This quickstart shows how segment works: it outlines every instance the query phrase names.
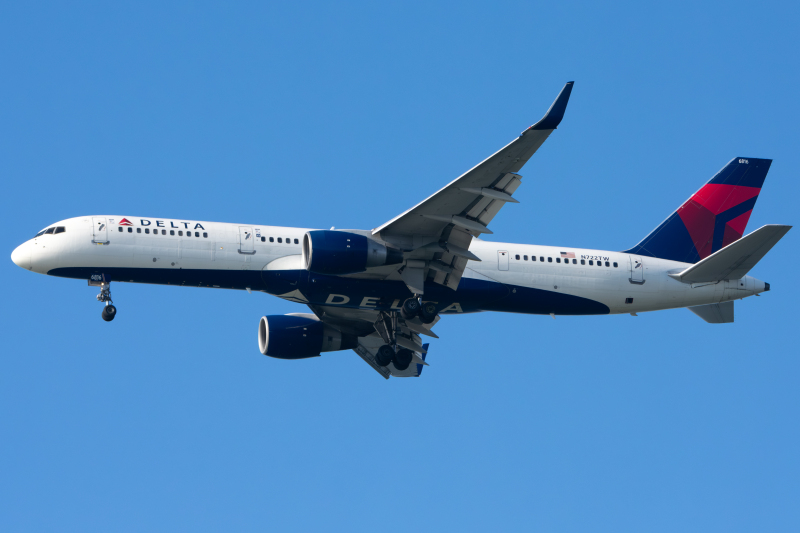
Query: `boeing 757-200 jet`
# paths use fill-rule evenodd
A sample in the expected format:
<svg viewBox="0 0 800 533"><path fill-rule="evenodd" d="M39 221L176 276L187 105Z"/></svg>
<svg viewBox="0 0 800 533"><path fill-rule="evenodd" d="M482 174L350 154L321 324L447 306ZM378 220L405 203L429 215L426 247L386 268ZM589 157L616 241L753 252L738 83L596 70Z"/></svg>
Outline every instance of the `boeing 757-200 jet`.
<svg viewBox="0 0 800 533"><path fill-rule="evenodd" d="M117 315L109 292L112 281L259 291L307 305L312 312L260 317L257 343L262 354L290 360L318 356L323 352L352 349L384 378L420 376L428 349L421 336L438 338L432 328L442 316L485 311L556 315L610 315L686 307L708 323L734 322L734 301L769 290L769 284L746 275L791 227L769 224L743 236L772 160L743 157L734 158L643 240L625 252L493 242L480 239L503 206L518 201L512 196L522 182L521 169L562 121L574 82L567 83L542 119L506 146L416 206L372 230L323 230L120 215L81 216L54 223L14 250L11 259L21 267L39 273L84 280L101 290L97 298L105 304L101 317L108 322Z"/></svg>

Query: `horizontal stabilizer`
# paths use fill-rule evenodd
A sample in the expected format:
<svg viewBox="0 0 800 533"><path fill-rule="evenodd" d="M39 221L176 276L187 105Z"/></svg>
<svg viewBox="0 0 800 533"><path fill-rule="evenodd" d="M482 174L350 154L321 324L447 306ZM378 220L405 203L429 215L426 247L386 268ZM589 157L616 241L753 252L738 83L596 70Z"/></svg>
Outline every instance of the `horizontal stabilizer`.
<svg viewBox="0 0 800 533"><path fill-rule="evenodd" d="M767 225L732 243L681 272L670 274L670 276L684 283L700 283L739 279L745 276L791 228L791 226L779 225Z"/></svg>
<svg viewBox="0 0 800 533"><path fill-rule="evenodd" d="M704 320L709 323L734 323L734 301L728 301L726 302L690 307L688 309Z"/></svg>

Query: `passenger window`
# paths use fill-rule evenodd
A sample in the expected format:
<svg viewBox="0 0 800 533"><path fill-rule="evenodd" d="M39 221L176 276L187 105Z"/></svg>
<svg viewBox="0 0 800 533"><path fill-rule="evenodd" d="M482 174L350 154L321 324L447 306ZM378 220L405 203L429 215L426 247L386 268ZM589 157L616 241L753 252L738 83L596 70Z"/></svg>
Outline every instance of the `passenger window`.
<svg viewBox="0 0 800 533"><path fill-rule="evenodd" d="M183 236L183 234L182 230L179 230L178 233L179 236Z"/></svg>
<svg viewBox="0 0 800 533"><path fill-rule="evenodd" d="M560 258L556 258L556 263L560 263L561 262Z"/></svg>
<svg viewBox="0 0 800 533"><path fill-rule="evenodd" d="M614 268L617 268L618 267L618 263L616 262L614 262L613 265Z"/></svg>
<svg viewBox="0 0 800 533"><path fill-rule="evenodd" d="M598 266L602 267L602 263L601 261L597 261L597 266Z"/></svg>
<svg viewBox="0 0 800 533"><path fill-rule="evenodd" d="M175 231L174 230L170 230L170 235L173 236L175 235Z"/></svg>
<svg viewBox="0 0 800 533"><path fill-rule="evenodd" d="M523 259L526 261L528 260L528 256L527 255L523 255Z"/></svg>
<svg viewBox="0 0 800 533"><path fill-rule="evenodd" d="M547 260L549 263L552 263L552 258L550 257L548 257Z"/></svg>
<svg viewBox="0 0 800 533"><path fill-rule="evenodd" d="M518 254L516 254L515 257L516 260L520 260L520 255Z"/></svg>
<svg viewBox="0 0 800 533"><path fill-rule="evenodd" d="M610 264L607 260L605 263L606 268L607 267L611 266L610 265Z"/></svg>
<svg viewBox="0 0 800 533"><path fill-rule="evenodd" d="M133 232L133 228L129 227L128 228L128 232L131 233Z"/></svg>
<svg viewBox="0 0 800 533"><path fill-rule="evenodd" d="M140 233L142 232L142 228L136 228L136 233Z"/></svg>
<svg viewBox="0 0 800 533"><path fill-rule="evenodd" d="M118 227L118 231L121 232L123 232L124 231L122 227L120 227L122 226Z"/></svg>
<svg viewBox="0 0 800 533"><path fill-rule="evenodd" d="M585 260L582 259L581 261L581 265L585 265Z"/></svg>
<svg viewBox="0 0 800 533"><path fill-rule="evenodd" d="M266 237L261 236L263 237L261 237L261 242L266 242Z"/></svg>
<svg viewBox="0 0 800 533"><path fill-rule="evenodd" d="M540 262L544 262L544 257L542 257L540 256L539 260Z"/></svg>
<svg viewBox="0 0 800 533"><path fill-rule="evenodd" d="M282 243L282 238L278 237L280 238L277 238L277 242L280 243Z"/></svg>
<svg viewBox="0 0 800 533"><path fill-rule="evenodd" d="M186 231L186 235L187 237L191 237L192 236L192 232L190 231Z"/></svg>
<svg viewBox="0 0 800 533"><path fill-rule="evenodd" d="M44 231L44 234L53 234L53 233L55 229L56 228L52 227Z"/></svg>
<svg viewBox="0 0 800 533"><path fill-rule="evenodd" d="M195 237L198 237L199 239L200 234L199 232L195 232Z"/></svg>
<svg viewBox="0 0 800 533"><path fill-rule="evenodd" d="M149 228L145 228L145 234L149 234L150 232Z"/></svg>
<svg viewBox="0 0 800 533"><path fill-rule="evenodd" d="M286 243L289 244L291 243L291 239L290 238L286 238Z"/></svg>
<svg viewBox="0 0 800 533"><path fill-rule="evenodd" d="M589 265L592 266L594 265L593 260L589 260Z"/></svg>
<svg viewBox="0 0 800 533"><path fill-rule="evenodd" d="M294 239L294 244L299 244L299 243L298 239Z"/></svg>
<svg viewBox="0 0 800 533"><path fill-rule="evenodd" d="M203 235L204 238L207 238L208 236L207 232L204 232Z"/></svg>
<svg viewBox="0 0 800 533"><path fill-rule="evenodd" d="M269 242L274 242L274 238L273 237L269 237Z"/></svg>

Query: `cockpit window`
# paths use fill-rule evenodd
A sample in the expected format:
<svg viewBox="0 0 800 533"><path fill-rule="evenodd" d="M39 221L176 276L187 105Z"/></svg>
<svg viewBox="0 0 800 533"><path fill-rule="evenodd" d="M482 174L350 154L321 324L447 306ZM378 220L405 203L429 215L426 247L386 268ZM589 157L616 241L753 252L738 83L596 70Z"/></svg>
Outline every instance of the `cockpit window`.
<svg viewBox="0 0 800 533"><path fill-rule="evenodd" d="M35 238L40 236L44 234L45 234L46 230L43 230L41 231L35 235Z"/></svg>
<svg viewBox="0 0 800 533"><path fill-rule="evenodd" d="M47 234L53 234L55 228L53 227L46 229L44 233Z"/></svg>
<svg viewBox="0 0 800 533"><path fill-rule="evenodd" d="M57 227L56 226L54 234L64 233L65 231L65 227Z"/></svg>

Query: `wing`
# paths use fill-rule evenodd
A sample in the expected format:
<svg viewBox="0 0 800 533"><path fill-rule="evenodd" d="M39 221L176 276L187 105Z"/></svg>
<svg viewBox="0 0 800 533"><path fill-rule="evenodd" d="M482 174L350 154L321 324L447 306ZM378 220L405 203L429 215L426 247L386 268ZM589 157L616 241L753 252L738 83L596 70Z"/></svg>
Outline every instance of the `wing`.
<svg viewBox="0 0 800 533"><path fill-rule="evenodd" d="M413 293L423 294L424 282L428 279L456 290L468 260L480 260L468 251L472 238L484 233L491 234L487 226L506 202L518 203L512 196L519 185L521 177L517 173L538 149L562 120L574 82L568 82L542 119L526 130L515 140L416 206L372 231L373 235L406 251L404 255L406 259L401 276Z"/></svg>

